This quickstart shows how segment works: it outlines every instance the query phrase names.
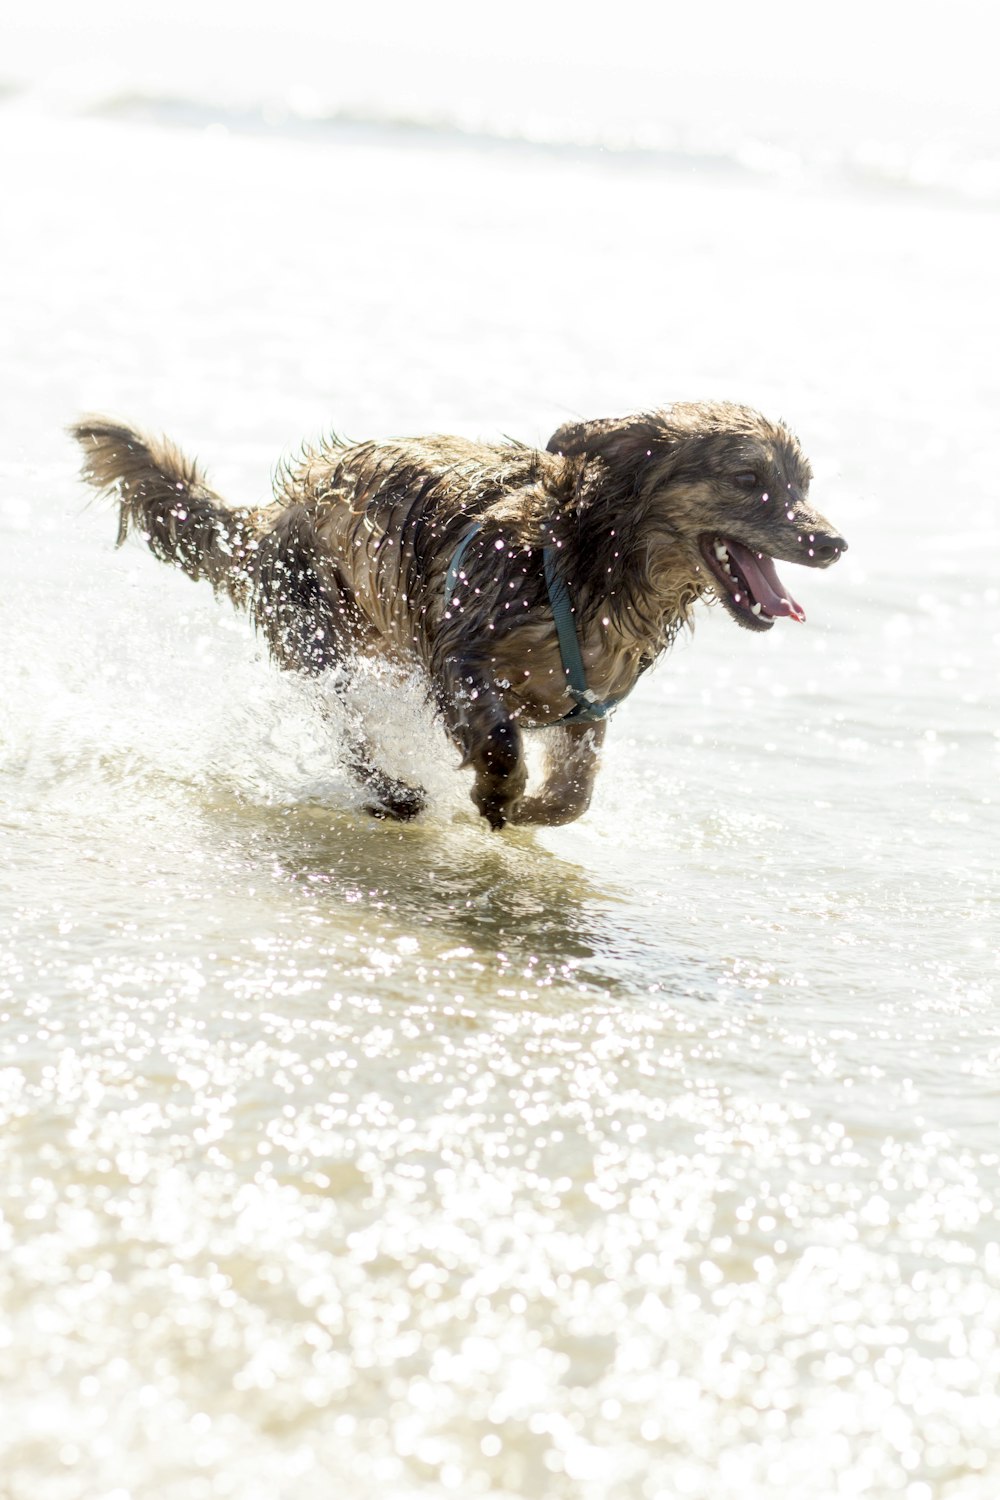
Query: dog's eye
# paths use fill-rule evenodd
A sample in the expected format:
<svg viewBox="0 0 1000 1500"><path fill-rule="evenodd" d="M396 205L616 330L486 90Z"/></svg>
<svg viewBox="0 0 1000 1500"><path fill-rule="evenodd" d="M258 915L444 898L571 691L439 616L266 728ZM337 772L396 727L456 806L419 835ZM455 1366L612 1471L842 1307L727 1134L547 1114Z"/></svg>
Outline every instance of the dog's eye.
<svg viewBox="0 0 1000 1500"><path fill-rule="evenodd" d="M733 482L741 488L748 490L754 489L758 486L759 482L758 476L755 471L741 471L733 475Z"/></svg>

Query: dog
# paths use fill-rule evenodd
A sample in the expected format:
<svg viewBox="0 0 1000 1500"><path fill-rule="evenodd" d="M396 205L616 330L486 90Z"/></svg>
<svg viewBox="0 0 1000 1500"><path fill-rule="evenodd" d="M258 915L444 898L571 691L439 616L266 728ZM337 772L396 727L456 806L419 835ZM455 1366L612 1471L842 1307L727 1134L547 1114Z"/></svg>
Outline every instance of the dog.
<svg viewBox="0 0 1000 1500"><path fill-rule="evenodd" d="M848 545L808 500L811 469L792 431L743 405L686 402L624 418L569 423L556 430L544 451L512 441L492 445L445 436L353 444L334 435L278 468L274 503L261 509L230 509L208 485L200 468L173 445L99 416L86 417L69 429L84 450L83 479L119 501L118 545L135 528L155 554L248 610L280 666L312 675L336 666L338 683L360 655L422 668L446 729L474 776L471 801L491 826L570 823L589 807L608 715L687 624L697 601L716 599L745 630L764 632L779 618L803 621L804 613L778 578L773 559L825 569ZM423 809L425 793L382 772L374 746L355 734L348 753L351 769L367 788L371 813L405 821ZM548 752L541 786L528 790L522 731L545 728Z"/></svg>

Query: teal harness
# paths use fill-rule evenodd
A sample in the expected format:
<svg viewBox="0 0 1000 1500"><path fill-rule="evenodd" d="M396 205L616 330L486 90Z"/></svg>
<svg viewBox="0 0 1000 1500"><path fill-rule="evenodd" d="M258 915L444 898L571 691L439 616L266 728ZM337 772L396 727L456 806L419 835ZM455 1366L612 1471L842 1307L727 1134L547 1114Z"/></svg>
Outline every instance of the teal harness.
<svg viewBox="0 0 1000 1500"><path fill-rule="evenodd" d="M573 616L574 612L567 586L557 571L556 564L557 549L551 545L543 549L544 573L549 602L556 629L563 669L567 680L567 689L576 706L557 723L590 723L602 720L626 697L627 692L600 701L587 687L586 676ZM449 608L459 580L465 576L461 573L462 560L468 547L481 528L477 523L462 538L454 553L445 579L444 592L445 610Z"/></svg>

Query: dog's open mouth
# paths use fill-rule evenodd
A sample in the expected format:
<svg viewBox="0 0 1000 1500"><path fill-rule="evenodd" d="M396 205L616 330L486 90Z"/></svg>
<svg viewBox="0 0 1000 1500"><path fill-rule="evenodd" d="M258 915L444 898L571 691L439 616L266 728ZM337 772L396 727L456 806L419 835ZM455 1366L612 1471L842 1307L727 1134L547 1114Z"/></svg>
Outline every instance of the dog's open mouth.
<svg viewBox="0 0 1000 1500"><path fill-rule="evenodd" d="M729 538L705 535L700 538L700 549L716 585L716 590L725 606L738 623L755 630L771 629L776 617L787 617L802 623L806 617L800 605L790 596L778 576L771 558L765 553L754 551Z"/></svg>

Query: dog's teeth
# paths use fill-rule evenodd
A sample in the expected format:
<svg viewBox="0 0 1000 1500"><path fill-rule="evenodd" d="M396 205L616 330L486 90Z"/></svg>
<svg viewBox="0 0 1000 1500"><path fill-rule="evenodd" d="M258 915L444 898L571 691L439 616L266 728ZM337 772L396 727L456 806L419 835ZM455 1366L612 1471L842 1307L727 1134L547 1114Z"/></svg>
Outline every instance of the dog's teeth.
<svg viewBox="0 0 1000 1500"><path fill-rule="evenodd" d="M761 613L762 607L759 602L753 605L751 609L751 613L758 617Z"/></svg>
<svg viewBox="0 0 1000 1500"><path fill-rule="evenodd" d="M724 544L718 541L715 545L715 554L718 560L724 562L728 562L728 551Z"/></svg>

